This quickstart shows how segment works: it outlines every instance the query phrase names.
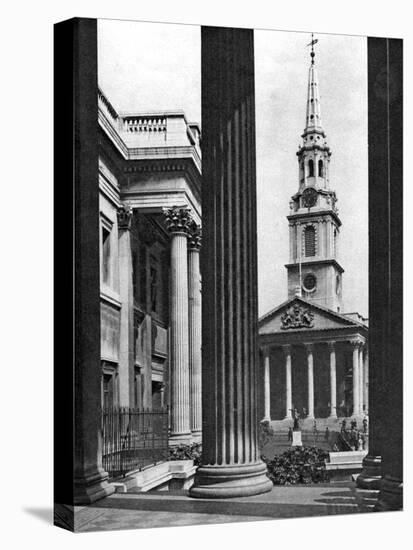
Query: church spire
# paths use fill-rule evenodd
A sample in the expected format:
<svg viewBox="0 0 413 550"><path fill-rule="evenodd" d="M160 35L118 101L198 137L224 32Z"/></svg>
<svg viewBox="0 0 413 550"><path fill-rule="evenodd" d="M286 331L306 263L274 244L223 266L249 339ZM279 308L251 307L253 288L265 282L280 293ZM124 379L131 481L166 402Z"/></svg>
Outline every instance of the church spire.
<svg viewBox="0 0 413 550"><path fill-rule="evenodd" d="M323 132L321 121L321 113L319 92L318 77L314 61L315 57L314 46L319 40L314 39L312 33L312 39L308 46L311 46L311 62L309 70L307 102L306 121L306 125L304 133L308 133L317 129L322 132Z"/></svg>
<svg viewBox="0 0 413 550"><path fill-rule="evenodd" d="M289 221L290 235L290 263L286 265L288 272L288 292L291 299L299 291L304 299L321 304L335 311L340 311L342 295L341 284L343 269L338 261L337 250L341 223L336 206L336 193L330 186L329 170L331 153L321 121L320 97L315 60L314 45L319 41L312 36L310 55L311 61L309 69L306 117L306 125L302 136L302 142L297 152L299 184L297 192L291 197Z"/></svg>

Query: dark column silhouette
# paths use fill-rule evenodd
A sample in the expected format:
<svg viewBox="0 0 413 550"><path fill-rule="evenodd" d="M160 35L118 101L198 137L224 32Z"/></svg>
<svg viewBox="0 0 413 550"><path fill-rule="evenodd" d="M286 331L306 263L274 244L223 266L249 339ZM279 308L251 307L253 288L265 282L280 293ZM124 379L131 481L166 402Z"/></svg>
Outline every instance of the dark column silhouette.
<svg viewBox="0 0 413 550"><path fill-rule="evenodd" d="M369 416L370 420L369 437L369 453L363 464L363 470L357 481L359 486L365 488L380 489L377 510L401 510L403 503L403 459L402 452L403 424L402 325L402 120L402 41L394 39L368 38L369 158L369 262L370 266L369 337Z"/></svg>
<svg viewBox="0 0 413 550"><path fill-rule="evenodd" d="M201 251L202 287L202 387L203 465L198 469L191 496L201 498L243 496L253 495L271 490L272 484L266 476L266 467L259 457L257 438L256 370L258 363L257 332L257 266L254 81L253 30L202 27L202 62L203 178L202 202L203 214L203 247Z"/></svg>

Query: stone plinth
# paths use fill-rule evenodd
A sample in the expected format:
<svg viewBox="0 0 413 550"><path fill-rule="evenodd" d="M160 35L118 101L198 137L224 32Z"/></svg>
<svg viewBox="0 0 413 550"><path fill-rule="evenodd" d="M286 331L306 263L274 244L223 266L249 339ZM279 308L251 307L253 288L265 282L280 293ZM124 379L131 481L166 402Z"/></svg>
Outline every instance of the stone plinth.
<svg viewBox="0 0 413 550"><path fill-rule="evenodd" d="M292 434L293 436L292 442L292 446L302 446L302 436L301 431L297 430L293 430Z"/></svg>

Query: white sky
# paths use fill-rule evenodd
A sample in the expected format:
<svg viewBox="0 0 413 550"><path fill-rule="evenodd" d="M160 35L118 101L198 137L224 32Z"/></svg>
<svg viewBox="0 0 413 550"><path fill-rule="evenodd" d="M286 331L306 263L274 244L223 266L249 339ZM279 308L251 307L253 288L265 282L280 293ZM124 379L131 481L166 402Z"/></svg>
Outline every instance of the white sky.
<svg viewBox="0 0 413 550"><path fill-rule="evenodd" d="M311 36L302 33L275 31L255 31L256 111L257 149L259 315L273 308L287 298L287 274L284 265L289 259L288 227L289 199L298 190L298 173L296 153L305 122L308 69L310 60L307 44ZM363 37L318 34L316 64L318 70L322 120L332 152L330 171L330 185L337 192L339 213L342 223L339 248L339 260L346 271L343 276L343 311L358 311L364 315L368 315L368 232L367 107L367 40ZM184 110L189 120L201 122L200 27L196 26L108 20L98 20L98 45L99 83L116 109L122 111Z"/></svg>

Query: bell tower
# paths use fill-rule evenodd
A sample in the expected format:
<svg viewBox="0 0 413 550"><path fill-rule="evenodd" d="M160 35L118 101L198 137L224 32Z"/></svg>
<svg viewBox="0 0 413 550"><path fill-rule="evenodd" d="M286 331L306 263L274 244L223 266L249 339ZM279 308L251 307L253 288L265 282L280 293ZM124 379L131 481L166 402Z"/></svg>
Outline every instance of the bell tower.
<svg viewBox="0 0 413 550"><path fill-rule="evenodd" d="M329 169L331 153L321 121L320 95L315 60L314 46L318 41L311 36L311 62L309 71L305 130L302 135L302 143L297 151L299 184L297 193L291 197L290 212L288 216L290 237L290 260L286 266L288 274L288 299L298 295L308 300L337 312L341 312L342 302L342 275L344 271L338 261L339 237L341 223L336 205L337 200L335 191L331 189Z"/></svg>

